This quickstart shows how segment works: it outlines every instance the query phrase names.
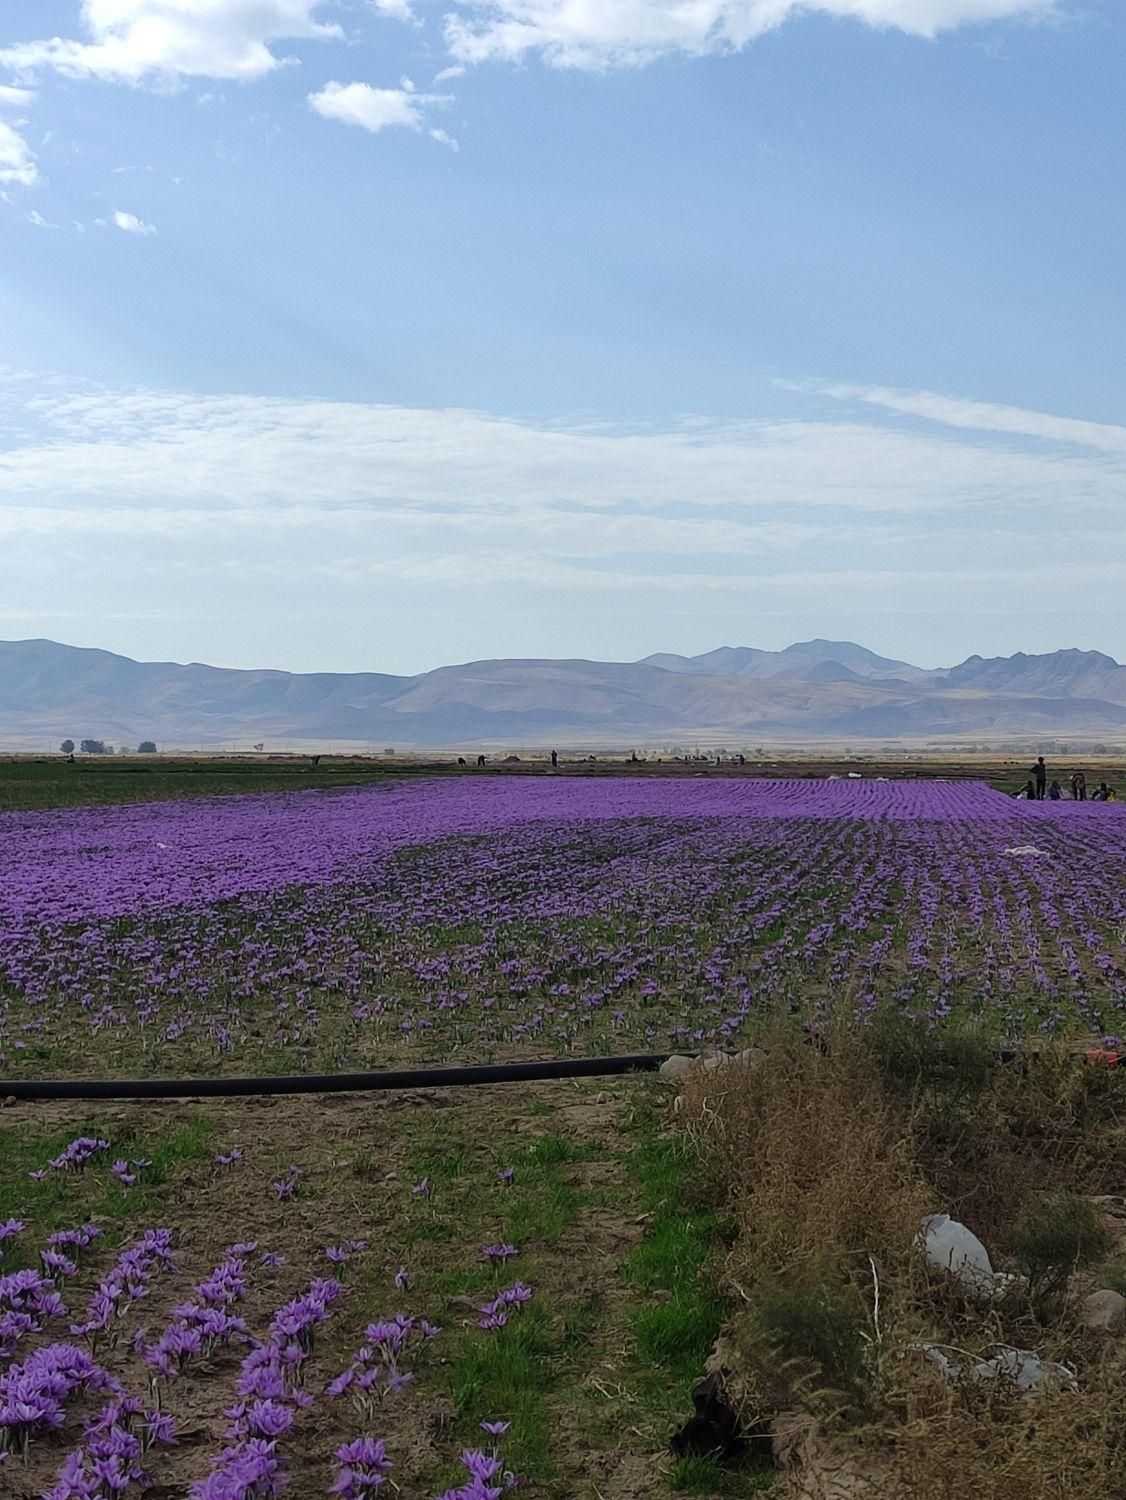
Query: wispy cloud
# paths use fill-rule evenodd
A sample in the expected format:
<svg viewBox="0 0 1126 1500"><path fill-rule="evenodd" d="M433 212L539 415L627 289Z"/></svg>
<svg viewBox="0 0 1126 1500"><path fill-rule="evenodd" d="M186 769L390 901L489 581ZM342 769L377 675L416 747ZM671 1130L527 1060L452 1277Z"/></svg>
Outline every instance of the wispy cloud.
<svg viewBox="0 0 1126 1500"><path fill-rule="evenodd" d="M741 49L761 36L802 15L819 14L927 38L968 23L1043 17L1057 10L1057 0L692 0L566 0L465 0L460 9L446 17L446 35L451 52L458 61L516 60L536 51L553 65L589 68L637 66L674 52L700 55Z"/></svg>
<svg viewBox="0 0 1126 1500"><path fill-rule="evenodd" d="M7 85L0 85L0 108L8 107L13 108L24 108L33 103L36 97L35 91L30 89Z"/></svg>
<svg viewBox="0 0 1126 1500"><path fill-rule="evenodd" d="M99 388L15 377L0 388L0 596L31 621L61 589L101 619L106 596L187 618L207 616L219 641L223 619L276 619L284 630L311 611L359 619L373 606L427 617L432 636L462 608L506 613L601 610L659 619L664 610L786 613L840 620L854 614L1042 613L1117 618L1126 553L1120 519L1126 460L1099 423L1045 436L1038 415L1001 406L1007 424L982 425L990 408L973 405L973 429L941 420L954 398L915 393L908 422L895 406L860 401L853 387L839 420L806 417L719 424L695 420L642 430L577 423L538 424L471 411ZM1068 549L1051 544L1062 533L1099 538L1097 547ZM824 386L794 403L825 411Z"/></svg>
<svg viewBox="0 0 1126 1500"><path fill-rule="evenodd" d="M806 382L803 387L843 400L856 401L951 427L982 432L1009 434L1126 455L1126 427L1062 417L1000 404L982 402L943 394L828 382ZM795 383L791 388L802 389L803 383Z"/></svg>

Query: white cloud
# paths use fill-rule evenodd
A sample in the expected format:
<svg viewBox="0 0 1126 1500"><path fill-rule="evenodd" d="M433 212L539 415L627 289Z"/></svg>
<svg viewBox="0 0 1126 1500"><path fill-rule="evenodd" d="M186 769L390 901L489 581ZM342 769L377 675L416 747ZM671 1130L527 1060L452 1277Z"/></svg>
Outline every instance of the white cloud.
<svg viewBox="0 0 1126 1500"><path fill-rule="evenodd" d="M409 79L403 79L399 89L382 88L360 82L344 84L332 80L320 90L307 96L310 107L324 118L362 127L373 134L394 125L420 130L424 123L424 112L427 106L448 102L446 96L417 93ZM443 133L434 137L451 141Z"/></svg>
<svg viewBox="0 0 1126 1500"><path fill-rule="evenodd" d="M893 29L926 38L964 24L1053 14L1058 0L461 0L462 13L448 15L445 30L451 51L460 62L477 63L489 59L516 59L537 51L552 65L593 68L640 65L662 55L679 52L698 55L739 49L792 19L813 14L858 21L873 27Z"/></svg>
<svg viewBox="0 0 1126 1500"><path fill-rule="evenodd" d="M0 185L33 186L39 179L39 173L33 153L24 138L10 125L0 119Z"/></svg>
<svg viewBox="0 0 1126 1500"><path fill-rule="evenodd" d="M23 108L34 102L36 95L34 91L29 89L7 85L0 85L0 108L5 107Z"/></svg>
<svg viewBox="0 0 1126 1500"><path fill-rule="evenodd" d="M270 45L285 40L342 37L339 25L316 19L324 0L83 0L81 14L88 41L57 37L0 47L0 62L21 73L47 68L72 78L96 78L125 83L174 82L189 76L243 80L255 79L275 69L281 61Z"/></svg>
<svg viewBox="0 0 1126 1500"><path fill-rule="evenodd" d="M956 428L1010 434L1126 454L1126 428L1112 424L1096 423L1008 406L929 392L900 391L882 387L812 382L804 387L844 400L854 400Z"/></svg>
<svg viewBox="0 0 1126 1500"><path fill-rule="evenodd" d="M133 213L116 210L113 214L113 223L119 229L127 233L145 236L155 235L157 231L155 226L141 219Z"/></svg>
<svg viewBox="0 0 1126 1500"><path fill-rule="evenodd" d="M379 13L395 19L409 22L415 20L410 0L372 0L375 10Z"/></svg>
<svg viewBox="0 0 1126 1500"><path fill-rule="evenodd" d="M439 143L447 146L456 153L460 150L459 142L454 137L444 130L440 128L431 128L428 133L432 139Z"/></svg>
<svg viewBox="0 0 1126 1500"><path fill-rule="evenodd" d="M717 637L756 641L763 615L800 619L796 634L866 632L873 617L933 616L944 628L918 627L916 645L949 660L984 644L970 618L1024 621L1005 649L1036 644L1025 632L1033 615L1045 650L1074 635L1104 645L1121 628L1126 539L1119 522L1126 481L1126 430L1093 423L1085 441L1071 430L1045 436L1036 413L987 429L908 421L877 406L841 408L841 420L775 419L713 425L697 420L635 430L584 423L535 424L471 411L84 387L16 375L0 381L0 596L33 634L48 633L44 601L62 598L88 617L87 641L150 654L155 644L143 635L106 640L107 597L177 620L160 649L253 662L314 647L325 662L387 667L401 637L433 661L457 655L478 614L521 643L536 617L588 624L589 654L607 655L598 621L628 621L646 650L682 616L691 631L713 616ZM1064 534L1099 538L1098 547L1060 548L1052 540ZM374 614L389 624L386 638L371 634Z"/></svg>
<svg viewBox="0 0 1126 1500"><path fill-rule="evenodd" d="M53 495L71 492L123 502L205 503L209 506L299 504L333 508L362 505L439 515L566 516L579 532L611 514L681 520L702 514L729 521L749 514L853 523L866 514L889 526L898 518L987 513L993 522L1066 503L1070 513L1106 517L1120 513L1126 462L1104 442L1078 453L1067 445L1043 451L979 437L910 431L868 420L766 420L729 424L687 423L662 430L635 431L588 425L537 425L475 412L242 396L216 397L164 392L29 390L26 381L0 393L0 431L20 431L30 412L44 434L0 453L0 493ZM1125 441L1126 428L1099 428Z"/></svg>
<svg viewBox="0 0 1126 1500"><path fill-rule="evenodd" d="M27 215L29 221L37 227L47 229L55 229L59 227L45 219L38 211L33 209Z"/></svg>

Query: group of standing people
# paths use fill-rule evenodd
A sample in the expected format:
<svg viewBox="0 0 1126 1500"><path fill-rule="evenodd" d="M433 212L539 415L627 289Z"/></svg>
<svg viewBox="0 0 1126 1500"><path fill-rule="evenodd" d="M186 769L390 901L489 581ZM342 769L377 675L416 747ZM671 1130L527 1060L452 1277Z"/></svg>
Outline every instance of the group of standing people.
<svg viewBox="0 0 1126 1500"><path fill-rule="evenodd" d="M1054 779L1048 784L1047 769L1044 757L1040 755L1031 770L1031 775L1024 788L1015 794L1019 800L1066 800L1087 801L1088 797L1085 774L1081 771L1073 772L1069 782L1069 791L1064 789L1058 780ZM1100 802L1116 802L1118 798L1115 790L1103 780L1091 795L1090 800Z"/></svg>

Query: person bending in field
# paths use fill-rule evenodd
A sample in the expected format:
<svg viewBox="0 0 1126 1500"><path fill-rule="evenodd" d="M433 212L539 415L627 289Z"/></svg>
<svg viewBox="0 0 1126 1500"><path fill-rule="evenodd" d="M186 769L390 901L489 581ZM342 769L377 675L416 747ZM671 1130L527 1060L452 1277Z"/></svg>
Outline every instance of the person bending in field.
<svg viewBox="0 0 1126 1500"><path fill-rule="evenodd" d="M1014 795L1016 800L1036 800L1036 788L1034 780L1030 778L1026 783L1024 787L1018 790Z"/></svg>
<svg viewBox="0 0 1126 1500"><path fill-rule="evenodd" d="M1054 801L1062 799L1063 794L1062 789L1058 780L1053 780L1048 789L1048 799Z"/></svg>

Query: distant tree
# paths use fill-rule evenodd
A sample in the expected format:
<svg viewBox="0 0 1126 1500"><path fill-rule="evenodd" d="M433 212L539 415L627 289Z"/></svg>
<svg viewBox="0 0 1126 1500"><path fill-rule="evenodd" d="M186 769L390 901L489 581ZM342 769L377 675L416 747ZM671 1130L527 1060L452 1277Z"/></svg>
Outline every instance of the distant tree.
<svg viewBox="0 0 1126 1500"><path fill-rule="evenodd" d="M60 745L60 751L64 754L72 754L75 748L75 743L72 739L68 738L62 741Z"/></svg>
<svg viewBox="0 0 1126 1500"><path fill-rule="evenodd" d="M155 742L148 740L144 740L138 746L138 754L157 754L157 748Z"/></svg>
<svg viewBox="0 0 1126 1500"><path fill-rule="evenodd" d="M103 755L107 754L107 747L104 741L93 739L83 739L80 745L80 749L84 754L95 755Z"/></svg>

